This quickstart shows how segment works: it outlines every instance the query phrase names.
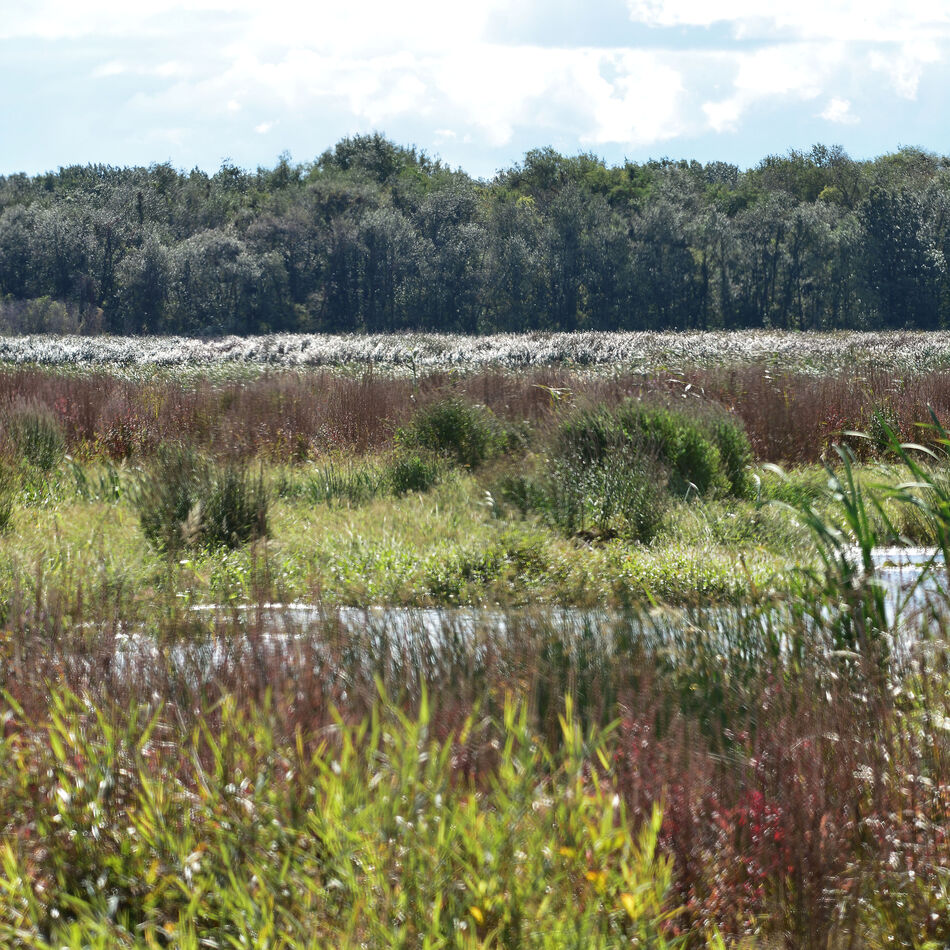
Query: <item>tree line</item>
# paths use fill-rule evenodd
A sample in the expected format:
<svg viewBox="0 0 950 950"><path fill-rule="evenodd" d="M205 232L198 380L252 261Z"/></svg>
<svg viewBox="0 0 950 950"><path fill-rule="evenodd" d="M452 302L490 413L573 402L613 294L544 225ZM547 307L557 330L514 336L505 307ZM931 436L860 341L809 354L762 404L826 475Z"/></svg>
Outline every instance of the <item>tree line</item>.
<svg viewBox="0 0 950 950"><path fill-rule="evenodd" d="M853 160L837 145L767 157L748 171L729 163L661 160L612 166L591 154L565 156L548 147L529 151L522 162L484 182L376 134L345 138L312 162L293 164L285 154L273 168L246 171L226 161L215 175L157 164L148 167L72 166L48 174L0 176L0 331L12 332L244 334L274 331L345 332L699 329L772 327L795 329L941 327L950 326L950 159L911 147L868 161Z"/></svg>

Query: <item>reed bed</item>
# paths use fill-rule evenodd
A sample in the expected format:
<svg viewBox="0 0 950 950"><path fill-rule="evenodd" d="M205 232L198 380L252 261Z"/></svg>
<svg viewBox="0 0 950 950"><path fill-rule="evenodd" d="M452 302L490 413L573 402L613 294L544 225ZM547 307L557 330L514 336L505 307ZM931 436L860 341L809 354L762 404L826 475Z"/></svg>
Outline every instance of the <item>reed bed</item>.
<svg viewBox="0 0 950 950"><path fill-rule="evenodd" d="M681 372L631 373L618 370L609 376L591 377L563 367L511 372L494 369L463 375L437 371L413 380L367 372L353 377L326 370L277 370L245 379L177 378L161 374L130 378L102 369L78 373L28 367L0 369L0 429L7 430L17 413L29 408L53 416L72 455L116 459L151 456L164 442L179 441L216 454L296 462L340 452L366 452L391 445L395 432L424 407L453 398L486 406L507 424L545 427L573 405L612 404L631 398L674 400L701 412L702 406L725 409L743 422L758 460L796 464L819 461L850 429L870 433L872 441L851 442L865 454L886 454L886 427L909 441L926 441L932 412L943 418L950 412L950 371L911 373L870 366L831 373L808 374L759 365L693 368Z"/></svg>
<svg viewBox="0 0 950 950"><path fill-rule="evenodd" d="M809 333L763 330L759 331L526 333L476 336L427 333L323 335L317 334L279 334L214 338L26 335L0 338L0 363L79 367L212 367L219 365L258 367L324 367L371 366L409 375L450 368L468 372L487 369L514 370L552 366L624 369L641 372L697 366L769 363L777 367L829 372L859 366L890 366L906 372L921 372L950 367L950 331L914 331Z"/></svg>

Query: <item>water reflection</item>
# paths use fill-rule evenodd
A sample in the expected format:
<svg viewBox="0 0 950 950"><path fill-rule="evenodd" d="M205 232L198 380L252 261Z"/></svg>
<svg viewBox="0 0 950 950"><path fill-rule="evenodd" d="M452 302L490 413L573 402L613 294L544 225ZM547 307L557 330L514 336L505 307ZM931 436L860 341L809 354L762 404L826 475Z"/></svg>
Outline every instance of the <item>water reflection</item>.
<svg viewBox="0 0 950 950"><path fill-rule="evenodd" d="M778 595L760 603L624 611L552 607L511 610L468 607L422 608L368 607L330 607L304 603L195 608L202 635L161 645L145 631L127 634L117 645L116 663L121 670L152 658L189 672L189 677L209 678L224 667L265 661L278 655L285 664L324 662L342 670L380 664L412 670L465 661L475 667L488 659L488 651L515 651L529 648L574 662L584 654L599 662L630 655L632 650L650 648L661 662L664 656L682 659L699 653L753 666L817 646L809 633L848 623L848 615L875 584L883 593L885 619L877 633L889 639L889 649L900 652L921 640L922 631L942 627L941 619L950 616L946 564L937 548L879 548L872 553L873 575L856 579L853 595L819 601ZM828 650L842 647L831 634L820 640Z"/></svg>

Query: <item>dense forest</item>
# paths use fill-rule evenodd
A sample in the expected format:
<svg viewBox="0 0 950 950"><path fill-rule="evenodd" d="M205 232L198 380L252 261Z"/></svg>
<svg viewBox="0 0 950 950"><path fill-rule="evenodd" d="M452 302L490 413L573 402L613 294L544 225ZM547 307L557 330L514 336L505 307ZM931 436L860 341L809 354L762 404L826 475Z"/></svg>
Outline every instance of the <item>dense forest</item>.
<svg viewBox="0 0 950 950"><path fill-rule="evenodd" d="M216 174L178 171L168 164L129 168L95 165L67 167L49 174L0 176L0 331L222 334L297 330L328 332L422 330L465 332L749 328L933 328L950 326L950 159L909 147L870 161L854 161L838 146L769 157L745 172L732 164L664 160L609 166L593 155L564 156L549 148L530 151L521 163L485 182L375 134L344 139L313 162L294 164L285 155L273 168L247 172L226 161Z"/></svg>

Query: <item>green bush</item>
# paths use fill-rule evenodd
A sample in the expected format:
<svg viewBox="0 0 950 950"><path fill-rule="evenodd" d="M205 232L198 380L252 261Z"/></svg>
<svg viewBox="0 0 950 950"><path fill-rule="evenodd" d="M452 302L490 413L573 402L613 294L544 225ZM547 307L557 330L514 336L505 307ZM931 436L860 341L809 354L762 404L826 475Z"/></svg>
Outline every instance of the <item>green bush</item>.
<svg viewBox="0 0 950 950"><path fill-rule="evenodd" d="M252 477L245 465L234 463L222 466L215 465L192 450L180 447L163 447L153 465L140 478L132 493L132 500L138 512L143 532L158 550L173 552L183 547L234 547L267 534L267 516L268 500L261 476Z"/></svg>
<svg viewBox="0 0 950 950"><path fill-rule="evenodd" d="M709 425L709 431L719 451L722 468L730 487L730 493L737 497L747 497L750 492L750 467L753 461L752 448L747 434L741 423L732 417L724 416L716 416Z"/></svg>
<svg viewBox="0 0 950 950"><path fill-rule="evenodd" d="M616 410L615 417L620 430L628 443L655 457L669 469L669 490L682 497L692 491L702 494L728 491L729 486L718 447L707 436L701 419L692 413L630 401L623 404Z"/></svg>
<svg viewBox="0 0 950 950"><path fill-rule="evenodd" d="M901 430L900 419L894 407L887 403L881 403L872 407L864 426L870 445L876 454L885 457L892 457L896 454L893 450L892 441L898 442L903 441L900 436Z"/></svg>
<svg viewBox="0 0 950 950"><path fill-rule="evenodd" d="M603 538L618 536L648 542L661 526L671 493L683 497L692 494L746 494L751 449L742 426L727 418L630 400L612 409L602 405L579 410L562 419L553 436L545 465L503 477L497 489L499 496L525 514L533 510L566 535L589 534Z"/></svg>
<svg viewBox="0 0 950 950"><path fill-rule="evenodd" d="M620 445L629 441L615 414L602 405L594 408L580 410L567 417L559 426L554 449L556 456L575 458L581 463L598 463Z"/></svg>
<svg viewBox="0 0 950 950"><path fill-rule="evenodd" d="M406 427L400 429L396 436L397 445L410 449L424 449L444 456L463 466L475 468L504 448L506 439L503 429L489 409L483 406L469 404L457 398L451 398L421 409Z"/></svg>
<svg viewBox="0 0 950 950"><path fill-rule="evenodd" d="M196 453L181 447L162 447L153 465L145 471L132 491L132 501L138 512L143 532L151 543L160 550L174 551L197 541L197 519L200 514L199 487L205 480L204 464Z"/></svg>
<svg viewBox="0 0 950 950"><path fill-rule="evenodd" d="M669 490L679 496L691 492L744 494L751 451L746 435L738 423L723 417L708 418L704 414L630 400L612 409L602 406L580 410L560 423L553 452L560 458L575 458L582 463L599 464L619 451L630 457L637 455L653 460L666 471Z"/></svg>

